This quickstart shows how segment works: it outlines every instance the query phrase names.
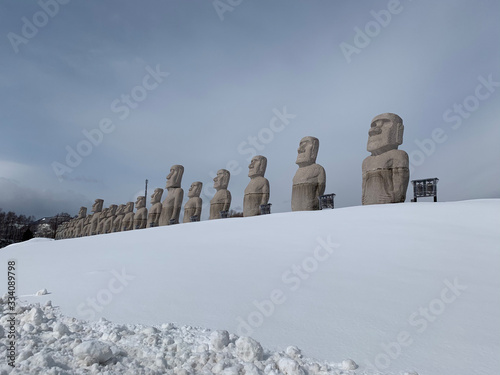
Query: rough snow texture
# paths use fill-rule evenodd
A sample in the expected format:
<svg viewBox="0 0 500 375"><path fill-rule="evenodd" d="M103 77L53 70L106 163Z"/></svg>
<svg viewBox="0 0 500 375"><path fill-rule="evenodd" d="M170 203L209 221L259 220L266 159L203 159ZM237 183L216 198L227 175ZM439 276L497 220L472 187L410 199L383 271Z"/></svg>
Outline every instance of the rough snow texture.
<svg viewBox="0 0 500 375"><path fill-rule="evenodd" d="M114 324L104 319L94 322L86 322L64 316L49 301L43 306L33 305L17 306L16 317L19 323L17 339L18 356L15 369L5 364L0 365L0 374L19 375L23 374L38 375L102 374L145 375L175 374L179 375L202 374L242 375L277 374L289 375L354 374L350 371L343 371L344 367L343 363L318 362L313 359L303 358L296 347L290 347L284 352L265 351L258 342L248 337L239 337L226 331L215 331L187 326L180 327L170 323L157 327L138 325L126 325ZM5 296L0 302L1 309L0 326L6 326L8 316ZM0 358L6 358L6 346L2 343L0 347ZM0 338L4 332L0 327Z"/></svg>

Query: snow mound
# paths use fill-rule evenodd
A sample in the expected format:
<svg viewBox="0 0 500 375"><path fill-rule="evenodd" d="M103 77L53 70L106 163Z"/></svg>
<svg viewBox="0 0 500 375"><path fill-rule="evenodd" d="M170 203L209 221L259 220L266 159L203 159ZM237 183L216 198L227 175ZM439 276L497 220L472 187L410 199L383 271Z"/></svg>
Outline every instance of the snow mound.
<svg viewBox="0 0 500 375"><path fill-rule="evenodd" d="M126 325L114 324L103 318L96 322L87 322L64 316L48 301L43 307L38 304L17 305L16 318L19 323L16 341L18 353L14 369L6 364L0 366L0 374L19 375L23 374L42 375L98 374L149 375L171 374L182 375L202 374L243 375L280 374L286 375L354 374L346 363L353 364L353 360L346 360L341 363L320 362L310 358L303 358L298 348L291 346L284 352L275 352L263 349L260 343L249 337L239 337L226 331L216 331L188 326L177 326L171 323L163 324L159 327L136 325ZM3 337L8 318L7 297L0 299L0 337ZM0 345L0 354L4 359L7 355L7 346Z"/></svg>

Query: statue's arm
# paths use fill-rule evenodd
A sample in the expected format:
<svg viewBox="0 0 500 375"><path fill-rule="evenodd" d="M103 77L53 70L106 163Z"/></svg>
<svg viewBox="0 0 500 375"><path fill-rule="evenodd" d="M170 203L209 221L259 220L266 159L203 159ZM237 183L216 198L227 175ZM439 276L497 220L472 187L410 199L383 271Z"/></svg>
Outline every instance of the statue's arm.
<svg viewBox="0 0 500 375"><path fill-rule="evenodd" d="M260 205L264 205L268 203L269 202L270 190L269 182L266 178L262 191L262 199L260 203Z"/></svg>
<svg viewBox="0 0 500 375"><path fill-rule="evenodd" d="M199 196L198 198L197 196L195 206L195 211L194 215L197 216L199 217L197 218L201 218L202 206L202 200Z"/></svg>
<svg viewBox="0 0 500 375"><path fill-rule="evenodd" d="M172 211L172 215L169 219L177 219L179 216L182 205L183 197L184 192L182 188L180 188L175 192L174 201L174 207Z"/></svg>
<svg viewBox="0 0 500 375"><path fill-rule="evenodd" d="M316 196L318 197L324 194L326 186L326 174L324 169L321 165L320 167L320 170L318 176L318 181L317 194Z"/></svg>
<svg viewBox="0 0 500 375"><path fill-rule="evenodd" d="M393 168L392 172L393 186L394 191L393 192L393 202L404 202L406 198L406 193L409 181L409 169L404 167L396 167L398 168Z"/></svg>
<svg viewBox="0 0 500 375"><path fill-rule="evenodd" d="M392 170L393 194L393 202L404 202L406 198L406 193L409 181L409 158L407 153L401 150L397 150L399 151L396 158L394 160L394 166Z"/></svg>
<svg viewBox="0 0 500 375"><path fill-rule="evenodd" d="M232 197L231 199L231 194L229 190L227 190L225 202L224 200L224 206L223 210L225 211L229 211L231 203Z"/></svg>

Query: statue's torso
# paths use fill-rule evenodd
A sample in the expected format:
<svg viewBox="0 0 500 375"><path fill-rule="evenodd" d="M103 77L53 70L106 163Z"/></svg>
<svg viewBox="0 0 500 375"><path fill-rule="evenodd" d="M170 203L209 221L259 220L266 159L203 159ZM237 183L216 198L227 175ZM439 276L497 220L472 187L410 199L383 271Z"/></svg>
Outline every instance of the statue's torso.
<svg viewBox="0 0 500 375"><path fill-rule="evenodd" d="M293 179L292 194L292 211L315 210L319 210L319 203L318 196L324 193L325 179L325 173L323 167L318 164L313 164L309 166L299 168L296 173Z"/></svg>

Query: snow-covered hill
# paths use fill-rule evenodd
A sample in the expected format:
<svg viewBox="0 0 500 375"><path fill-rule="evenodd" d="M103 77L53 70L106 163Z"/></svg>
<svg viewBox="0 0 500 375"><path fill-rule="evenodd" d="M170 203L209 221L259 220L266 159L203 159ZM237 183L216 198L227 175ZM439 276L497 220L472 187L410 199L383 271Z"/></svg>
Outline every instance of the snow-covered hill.
<svg viewBox="0 0 500 375"><path fill-rule="evenodd" d="M170 323L229 331L233 340L227 351L235 350L236 336L251 336L269 350L284 351L290 344L299 347L305 357L313 357L331 364L331 371L341 371L343 359L353 359L359 366L355 374L398 374L414 370L420 375L497 374L500 365L500 199L442 203L415 203L355 207L315 212L298 212L193 223L128 232L56 241L36 239L1 249L0 291L6 292L7 259L16 259L17 284L20 300L43 305L49 300L66 316L95 321L102 317L116 324L160 325ZM36 292L45 288L49 294L36 296ZM246 368L228 367L242 374ZM305 365L304 371L315 372Z"/></svg>

